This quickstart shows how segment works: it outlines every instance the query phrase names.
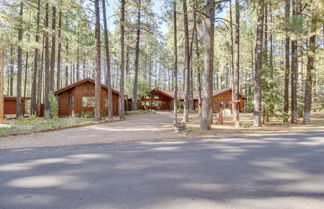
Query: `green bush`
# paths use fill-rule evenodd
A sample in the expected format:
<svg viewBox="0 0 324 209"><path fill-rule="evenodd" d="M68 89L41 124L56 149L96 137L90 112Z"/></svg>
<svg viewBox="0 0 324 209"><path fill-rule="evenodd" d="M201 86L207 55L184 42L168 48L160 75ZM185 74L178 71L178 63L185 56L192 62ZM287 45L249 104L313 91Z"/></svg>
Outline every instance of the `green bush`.
<svg viewBox="0 0 324 209"><path fill-rule="evenodd" d="M33 114L28 117L28 121L31 121L29 122L34 121L37 119L37 116Z"/></svg>
<svg viewBox="0 0 324 209"><path fill-rule="evenodd" d="M52 116L53 117L57 117L58 115L58 102L53 92L50 92L49 96L50 108L50 112Z"/></svg>

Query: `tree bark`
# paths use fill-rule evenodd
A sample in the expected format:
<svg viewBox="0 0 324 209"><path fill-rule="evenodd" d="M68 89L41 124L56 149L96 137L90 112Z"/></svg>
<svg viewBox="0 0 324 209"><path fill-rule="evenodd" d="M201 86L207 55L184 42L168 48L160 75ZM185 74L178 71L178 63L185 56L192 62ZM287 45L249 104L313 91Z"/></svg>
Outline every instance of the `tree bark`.
<svg viewBox="0 0 324 209"><path fill-rule="evenodd" d="M284 86L284 109L285 117L283 118L283 122L288 122L288 118L289 102L289 83L290 65L290 40L288 35L287 32L288 29L286 28L285 48L285 67ZM290 15L290 0L285 0L285 17L287 23Z"/></svg>
<svg viewBox="0 0 324 209"><path fill-rule="evenodd" d="M14 48L15 47L11 46L10 51L10 91L9 95L13 96L11 95L13 95L14 83Z"/></svg>
<svg viewBox="0 0 324 209"><path fill-rule="evenodd" d="M132 102L132 110L137 110L137 90L138 84L139 58L139 47L140 41L141 23L141 0L138 0L138 4L137 23L137 30L136 45L135 54L135 72L133 86L133 95Z"/></svg>
<svg viewBox="0 0 324 209"><path fill-rule="evenodd" d="M16 116L17 118L22 115L22 109L21 92L21 88L22 66L22 50L21 46L18 46L18 52L17 63L18 67L17 71L17 95L16 112ZM20 5L20 11L19 15L20 19L20 25L18 31L18 41L21 42L22 42L23 32L22 23L23 25L23 2L21 2Z"/></svg>
<svg viewBox="0 0 324 209"><path fill-rule="evenodd" d="M206 7L206 14L207 16L205 24L206 29L205 30L206 33L205 38L205 47L204 68L202 84L202 110L200 124L200 129L206 130L211 128L212 118L212 104L213 82L213 69L214 47L214 33L215 11L215 0L208 0Z"/></svg>
<svg viewBox="0 0 324 209"><path fill-rule="evenodd" d="M57 83L56 89L60 89L61 85L61 58L62 44L61 37L62 21L62 12L60 7L59 13L58 34L58 46L57 69L57 80L56 85Z"/></svg>
<svg viewBox="0 0 324 209"><path fill-rule="evenodd" d="M107 97L108 107L108 118L112 118L113 116L112 111L112 94L111 81L110 56L109 44L108 29L107 24L106 9L105 0L102 0L103 7L103 11L104 29L105 40L106 58L106 68L107 66L106 73L106 84L108 87L108 93Z"/></svg>
<svg viewBox="0 0 324 209"><path fill-rule="evenodd" d="M121 34L120 39L121 49L120 68L120 82L119 105L119 118L123 120L125 119L125 109L124 82L124 57L125 39L124 41L125 31L124 27L125 25L125 0L121 0L121 13L120 26Z"/></svg>
<svg viewBox="0 0 324 209"><path fill-rule="evenodd" d="M37 97L36 99L37 93L37 80L38 66L39 56L39 52L38 48L35 48L34 63L33 75L32 82L31 101L31 106L30 113L35 115L36 113L36 107ZM39 33L40 15L40 0L38 0L37 9L37 14L36 21L37 26L35 39L38 44L39 42Z"/></svg>
<svg viewBox="0 0 324 209"><path fill-rule="evenodd" d="M24 77L25 75L24 80L24 97L26 97L27 89L27 82L28 68L29 54L30 53L26 52L25 63L25 72Z"/></svg>
<svg viewBox="0 0 324 209"><path fill-rule="evenodd" d="M178 0L173 0L173 27L174 32L173 36L174 40L174 71L173 75L174 91L174 108L173 106L174 112L174 123L175 125L178 123L177 114L177 108L178 110L177 103L178 99L177 98L178 85L177 72L178 65L177 62L178 58L177 53L177 20L176 1Z"/></svg>
<svg viewBox="0 0 324 209"><path fill-rule="evenodd" d="M291 43L291 123L297 123L298 116L297 113L297 92L298 72L298 67L297 48L297 40L292 40ZM293 16L297 17L297 5L296 0L292 0L293 14Z"/></svg>
<svg viewBox="0 0 324 209"><path fill-rule="evenodd" d="M314 60L316 45L316 38L317 24L316 22L318 17L317 15L316 8L312 16L311 31L310 31L313 35L309 38L308 53L307 70L306 81L304 97L304 106L303 123L308 125L309 124L310 124L311 111L312 99L312 91L314 71Z"/></svg>
<svg viewBox="0 0 324 209"><path fill-rule="evenodd" d="M95 101L94 120L96 121L100 121L101 117L100 113L101 105L101 83L100 79L101 61L101 54L100 35L100 17L99 0L95 0L95 13L96 19L95 26L95 30L96 50L96 61L95 80Z"/></svg>
<svg viewBox="0 0 324 209"><path fill-rule="evenodd" d="M253 126L258 126L258 127L262 126L261 117L262 117L261 96L261 82L262 60L262 56L263 34L263 30L264 8L264 0L260 0L257 4L257 33L256 38L255 59L255 80L254 97L254 101L253 122Z"/></svg>
<svg viewBox="0 0 324 209"><path fill-rule="evenodd" d="M234 74L233 83L233 87L232 92L233 90L233 95L232 100L239 100L239 96L240 76L240 31L240 8L239 1L237 0L235 0L235 40L234 59L234 69L233 76ZM233 118L234 120L235 126L239 126L238 116L234 116ZM234 103L233 104L232 108L234 115L238 115L237 110Z"/></svg>
<svg viewBox="0 0 324 209"><path fill-rule="evenodd" d="M185 80L184 93L185 91L184 100L184 105L183 118L183 122L188 122L189 110L189 100L190 80L190 59L189 42L189 38L188 19L187 4L187 0L183 0L183 12L184 18L185 46L185 77L184 82Z"/></svg>
<svg viewBox="0 0 324 209"><path fill-rule="evenodd" d="M3 122L4 116L4 67L5 63L4 58L4 52L3 48L0 48L0 124L4 123Z"/></svg>
<svg viewBox="0 0 324 209"><path fill-rule="evenodd" d="M52 39L51 56L50 63L51 61L50 76L50 91L54 91L54 78L55 66L56 48L56 31L55 33L56 27L56 8L54 5L52 8L52 28L53 32Z"/></svg>
<svg viewBox="0 0 324 209"><path fill-rule="evenodd" d="M44 118L46 119L50 119L50 111L49 94L51 87L50 63L49 56L49 39L48 34L46 29L48 29L48 16L49 4L47 3L45 7L45 18L44 25L45 29L44 33L45 43L45 50L44 54L45 58L45 83L44 102Z"/></svg>

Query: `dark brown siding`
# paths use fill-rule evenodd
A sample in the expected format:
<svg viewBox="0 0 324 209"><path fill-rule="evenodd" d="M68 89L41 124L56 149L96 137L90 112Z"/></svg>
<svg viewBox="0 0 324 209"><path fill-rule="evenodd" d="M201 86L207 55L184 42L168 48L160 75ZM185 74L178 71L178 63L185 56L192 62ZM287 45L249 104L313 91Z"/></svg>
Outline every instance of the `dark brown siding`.
<svg viewBox="0 0 324 209"><path fill-rule="evenodd" d="M58 94L59 108L59 115L62 116L67 116L73 114L81 114L87 112L91 112L95 109L92 107L83 107L82 104L82 100L83 96L94 97L94 84L91 82L85 82L72 88L62 92ZM101 90L101 110L106 114L108 114L108 108L105 103L105 100L107 97L108 92L106 88L102 87ZM113 92L113 98L112 96L113 104L113 115L118 115L118 102L119 96L117 93ZM73 108L70 108L69 103L69 96L73 96L74 102L74 104Z"/></svg>

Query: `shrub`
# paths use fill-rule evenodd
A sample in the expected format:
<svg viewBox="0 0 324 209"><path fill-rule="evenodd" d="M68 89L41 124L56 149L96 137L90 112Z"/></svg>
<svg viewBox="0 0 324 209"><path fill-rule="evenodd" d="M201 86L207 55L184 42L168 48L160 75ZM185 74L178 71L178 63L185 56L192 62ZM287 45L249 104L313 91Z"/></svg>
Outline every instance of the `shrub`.
<svg viewBox="0 0 324 209"><path fill-rule="evenodd" d="M57 117L58 115L58 102L53 92L50 92L49 96L50 108L50 112L52 116L53 117Z"/></svg>
<svg viewBox="0 0 324 209"><path fill-rule="evenodd" d="M28 121L35 121L37 118L37 116L33 114L28 117Z"/></svg>

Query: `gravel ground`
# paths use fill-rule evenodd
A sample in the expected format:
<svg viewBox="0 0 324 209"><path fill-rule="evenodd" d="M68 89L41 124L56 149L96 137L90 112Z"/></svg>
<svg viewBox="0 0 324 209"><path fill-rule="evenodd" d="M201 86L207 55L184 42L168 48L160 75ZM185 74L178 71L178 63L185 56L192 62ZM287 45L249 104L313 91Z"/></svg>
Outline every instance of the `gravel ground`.
<svg viewBox="0 0 324 209"><path fill-rule="evenodd" d="M293 134L248 136L201 139L170 139L116 143L89 144L66 146L25 148L0 150L0 209L7 209L324 209L324 131ZM61 140L68 139L64 132L56 135ZM79 137L91 140L96 135L88 135ZM132 137L131 127L126 128L127 136ZM104 138L105 132L98 128L100 138ZM144 130L148 128L148 123L142 123ZM75 129L83 136L82 129Z"/></svg>
<svg viewBox="0 0 324 209"><path fill-rule="evenodd" d="M83 127L73 128L56 131L15 136L5 137L0 138L0 149L35 147L56 146L70 145L85 144L102 143L121 142L142 140L149 139L157 139L177 137L173 129L172 122L172 114L168 112L160 112L156 113L128 115L125 121L116 122L93 125Z"/></svg>

